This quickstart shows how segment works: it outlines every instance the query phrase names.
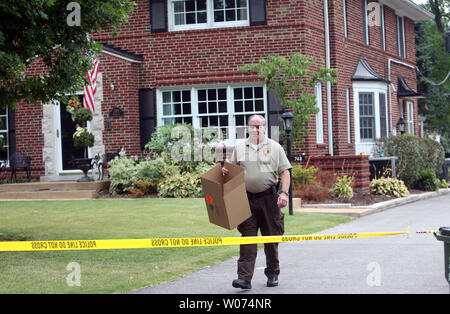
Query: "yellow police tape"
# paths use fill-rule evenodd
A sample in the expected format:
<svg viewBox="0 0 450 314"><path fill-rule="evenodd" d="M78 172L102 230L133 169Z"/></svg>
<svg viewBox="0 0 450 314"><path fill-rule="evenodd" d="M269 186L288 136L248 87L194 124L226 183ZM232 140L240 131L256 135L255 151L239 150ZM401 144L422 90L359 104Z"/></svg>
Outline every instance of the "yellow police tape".
<svg viewBox="0 0 450 314"><path fill-rule="evenodd" d="M100 240L64 240L34 241L10 241L0 242L0 251L45 251L68 250L97 250L120 249L159 248L187 247L216 246L268 243L296 242L300 241L323 240L350 239L359 238L378 237L396 235L409 234L410 228L409 226L406 232L387 232L365 233L332 234L312 235L296 235L249 237L209 237L187 238L161 238L139 239L122 239Z"/></svg>

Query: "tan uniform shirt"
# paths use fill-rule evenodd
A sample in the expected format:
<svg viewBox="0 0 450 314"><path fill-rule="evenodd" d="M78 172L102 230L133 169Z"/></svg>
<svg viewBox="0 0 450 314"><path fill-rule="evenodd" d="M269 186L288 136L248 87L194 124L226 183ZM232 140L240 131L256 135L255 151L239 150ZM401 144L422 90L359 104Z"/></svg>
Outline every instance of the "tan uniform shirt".
<svg viewBox="0 0 450 314"><path fill-rule="evenodd" d="M278 182L279 175L286 170L292 168L282 146L278 143L270 139L266 138L259 144L259 149L256 149L250 144L248 139L245 141L237 144L231 156L231 162L245 168L245 182L247 191L253 193L258 193L267 190Z"/></svg>

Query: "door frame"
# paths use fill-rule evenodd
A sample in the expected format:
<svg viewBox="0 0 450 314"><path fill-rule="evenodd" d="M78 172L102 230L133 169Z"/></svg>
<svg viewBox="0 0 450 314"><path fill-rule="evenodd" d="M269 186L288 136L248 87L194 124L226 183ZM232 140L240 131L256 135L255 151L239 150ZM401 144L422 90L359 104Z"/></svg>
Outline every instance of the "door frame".
<svg viewBox="0 0 450 314"><path fill-rule="evenodd" d="M55 141L55 154L58 174L78 174L83 172L77 169L69 170L63 170L63 162L61 134L61 119L60 108L61 104L54 107L53 115L54 117L54 127L56 136L54 137ZM70 95L65 96L79 96L84 95L84 91L79 91ZM91 148L88 146L88 157L91 158L92 156ZM87 125L88 130L91 131L91 124L88 120Z"/></svg>

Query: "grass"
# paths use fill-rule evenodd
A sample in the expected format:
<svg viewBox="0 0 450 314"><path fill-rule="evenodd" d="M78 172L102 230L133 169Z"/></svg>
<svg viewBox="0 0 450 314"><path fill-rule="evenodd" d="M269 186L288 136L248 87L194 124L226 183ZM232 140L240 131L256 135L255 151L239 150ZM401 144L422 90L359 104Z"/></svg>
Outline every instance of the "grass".
<svg viewBox="0 0 450 314"><path fill-rule="evenodd" d="M0 294L11 293L118 293L173 280L207 266L230 258L239 254L238 246L218 247L172 248L113 250L26 252L0 252ZM239 236L238 230L229 231L209 223L203 199L136 199L130 200L43 201L28 201L0 202L0 241L111 239L169 237ZM350 221L346 216L296 213L292 216L285 215L286 234L309 234ZM66 279L72 271L65 269L71 261L78 263L81 268L80 286L68 286Z"/></svg>

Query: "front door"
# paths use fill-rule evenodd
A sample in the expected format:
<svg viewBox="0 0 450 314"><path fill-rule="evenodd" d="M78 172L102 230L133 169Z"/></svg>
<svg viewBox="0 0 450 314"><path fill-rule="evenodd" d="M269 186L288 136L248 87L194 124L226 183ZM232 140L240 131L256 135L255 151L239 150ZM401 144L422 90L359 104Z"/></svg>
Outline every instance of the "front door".
<svg viewBox="0 0 450 314"><path fill-rule="evenodd" d="M84 158L84 148L75 148L73 145L73 134L76 129L76 123L72 119L70 113L66 111L67 104L61 103L59 107L59 122L58 130L59 136L57 139L59 148L60 171L74 170L78 169L72 164L71 160L75 158ZM80 102L82 103L82 95L79 95Z"/></svg>

